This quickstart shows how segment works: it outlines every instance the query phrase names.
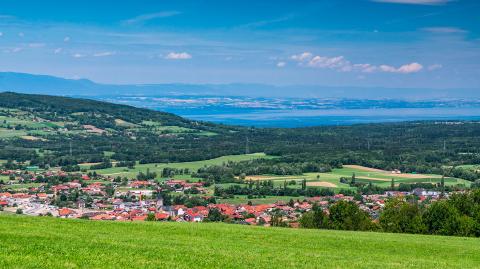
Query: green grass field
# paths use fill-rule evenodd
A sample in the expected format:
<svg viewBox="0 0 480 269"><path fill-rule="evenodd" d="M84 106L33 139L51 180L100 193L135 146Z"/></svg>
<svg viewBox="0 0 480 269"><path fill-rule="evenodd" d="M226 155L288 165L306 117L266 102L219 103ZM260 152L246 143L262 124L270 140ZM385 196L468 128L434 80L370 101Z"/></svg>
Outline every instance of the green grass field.
<svg viewBox="0 0 480 269"><path fill-rule="evenodd" d="M7 138L18 137L23 136L27 134L27 132L20 130L15 130L3 128L0 128L0 138Z"/></svg>
<svg viewBox="0 0 480 269"><path fill-rule="evenodd" d="M442 175L427 174L420 178L409 178L408 176L400 175L390 175L387 173L366 171L355 168L345 167L340 169L334 169L330 172L326 173L307 173L297 176L264 176L264 179L273 180L277 184L281 184L285 181L295 180L299 181L303 179L307 179L307 184L318 182L330 183L336 185L335 188L344 189L350 188L348 184L340 183L340 178L343 177L350 179L355 172L357 182L363 182L367 183L371 182L382 187L389 187L391 184L391 179L394 178L395 184L404 183L440 183ZM444 181L446 185L452 185L463 184L466 186L470 186L471 182L461 179L446 177Z"/></svg>
<svg viewBox="0 0 480 269"><path fill-rule="evenodd" d="M115 167L107 169L93 170L102 175L119 176L126 176L130 178L134 178L140 172L146 172L148 168L152 172L156 172L159 177L163 169L167 167L171 168L182 169L188 168L191 171L197 171L199 168L210 165L219 165L225 162L232 161L241 161L257 159L262 158L273 158L272 156L268 156L263 153L255 153L251 154L235 155L224 156L217 158L208 160L191 162L171 163L161 163L141 164L137 164L134 169L128 169L125 167ZM88 168L90 166L83 166L84 168Z"/></svg>
<svg viewBox="0 0 480 269"><path fill-rule="evenodd" d="M480 169L480 165L472 164L468 164L470 165L460 165L455 167L458 168L472 170L478 170Z"/></svg>
<svg viewBox="0 0 480 269"><path fill-rule="evenodd" d="M292 196L267 196L264 198L256 198L248 199L248 195L235 195L235 198L223 199L220 198L216 199L217 204L218 203L239 204L246 204L250 201L253 205L262 204L270 204L275 203L281 201L286 202L290 201L290 199L303 201L306 198L303 196L294 197Z"/></svg>
<svg viewBox="0 0 480 269"><path fill-rule="evenodd" d="M19 191L23 190L24 191L28 190L30 188L34 187L38 187L42 185L42 183L23 183L25 184L20 184L8 185L8 188L14 190Z"/></svg>
<svg viewBox="0 0 480 269"><path fill-rule="evenodd" d="M370 268L480 268L480 239L466 238L336 231L254 227L237 225L206 223L126 223L99 221L66 220L44 217L25 217L13 215L0 214L0 268L7 268Z"/></svg>

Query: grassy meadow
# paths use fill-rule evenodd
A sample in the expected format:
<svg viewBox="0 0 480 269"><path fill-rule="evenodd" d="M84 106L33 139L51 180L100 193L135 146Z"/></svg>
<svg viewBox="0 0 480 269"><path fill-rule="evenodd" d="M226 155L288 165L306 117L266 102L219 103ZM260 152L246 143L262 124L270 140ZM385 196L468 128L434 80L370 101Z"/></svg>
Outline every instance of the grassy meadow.
<svg viewBox="0 0 480 269"><path fill-rule="evenodd" d="M267 196L264 198L251 198L249 199L247 195L235 195L235 197L233 198L221 199L223 198L217 198L217 203L239 204L246 204L250 201L253 205L264 204L272 204L280 201L287 202L293 199L294 201L298 200L302 201L306 198L303 196L293 197L295 196Z"/></svg>
<svg viewBox="0 0 480 269"><path fill-rule="evenodd" d="M330 172L326 173L307 173L297 176L280 176L268 175L250 176L246 179L259 180L273 180L276 185L283 185L284 181L289 181L293 180L300 181L306 178L307 186L312 186L332 188L343 189L347 189L351 188L348 184L340 183L340 178L344 177L351 180L352 175L355 174L356 181L367 183L371 182L382 187L389 187L391 184L391 179L393 178L396 185L403 183L440 183L442 176L433 174L393 174L387 171L366 171L371 169L367 167L353 167L345 166L339 169L334 169ZM452 185L463 184L467 186L471 185L469 181L461 179L448 177L444 179L445 185Z"/></svg>
<svg viewBox="0 0 480 269"><path fill-rule="evenodd" d="M113 167L108 169L92 170L100 174L108 176L125 176L130 178L134 178L140 172L146 172L148 168L152 172L156 172L159 177L160 177L162 170L167 167L171 168L182 169L188 168L191 171L197 171L199 168L210 165L220 165L225 162L232 161L236 162L256 159L263 158L273 158L272 156L268 156L263 153L255 153L251 154L235 155L224 156L217 158L208 160L200 161L189 162L171 163L159 163L141 164L137 164L134 169L129 169L126 167ZM88 169L91 165L79 165L83 168L87 168ZM180 178L191 179L187 177L182 175Z"/></svg>
<svg viewBox="0 0 480 269"><path fill-rule="evenodd" d="M466 238L341 231L291 229L281 228L269 228L210 223L135 223L55 219L47 217L28 217L0 214L0 268L7 268L478 268L480 264L480 239Z"/></svg>

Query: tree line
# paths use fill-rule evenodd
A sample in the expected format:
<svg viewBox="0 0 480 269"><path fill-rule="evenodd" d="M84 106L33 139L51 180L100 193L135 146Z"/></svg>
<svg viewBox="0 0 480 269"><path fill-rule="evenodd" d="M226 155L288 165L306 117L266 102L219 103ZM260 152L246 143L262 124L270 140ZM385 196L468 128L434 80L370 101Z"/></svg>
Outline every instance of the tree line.
<svg viewBox="0 0 480 269"><path fill-rule="evenodd" d="M385 207L381 212L378 222L374 222L367 213L359 208L356 203L348 201L339 201L335 203L328 208L328 214L320 207L315 205L312 210L303 214L299 221L303 228L331 229L342 230L373 231L379 231L397 233L444 235L478 237L480 236L480 190L474 190L472 191L452 194L449 198L429 203L421 203L412 197L408 198L397 198L391 199L386 202Z"/></svg>

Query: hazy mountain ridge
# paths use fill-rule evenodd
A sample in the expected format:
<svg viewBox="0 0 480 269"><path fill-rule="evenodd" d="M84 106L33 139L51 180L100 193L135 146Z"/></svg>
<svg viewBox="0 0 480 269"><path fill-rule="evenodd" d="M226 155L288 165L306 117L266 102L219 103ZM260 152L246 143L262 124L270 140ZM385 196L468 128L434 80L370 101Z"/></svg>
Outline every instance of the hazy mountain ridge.
<svg viewBox="0 0 480 269"><path fill-rule="evenodd" d="M144 95L148 96L155 95L173 96L178 95L203 95L226 96L273 97L295 98L293 97L319 98L381 99L429 100L442 99L475 98L480 98L480 90L475 88L467 89L429 89L407 88L403 89L383 88L338 87L298 85L286 86L277 86L261 84L244 84L240 83L224 84L168 84L118 85L97 83L86 79L68 79L52 76L10 72L0 72L0 91L12 91L24 93L34 93L38 94L95 96L104 95Z"/></svg>

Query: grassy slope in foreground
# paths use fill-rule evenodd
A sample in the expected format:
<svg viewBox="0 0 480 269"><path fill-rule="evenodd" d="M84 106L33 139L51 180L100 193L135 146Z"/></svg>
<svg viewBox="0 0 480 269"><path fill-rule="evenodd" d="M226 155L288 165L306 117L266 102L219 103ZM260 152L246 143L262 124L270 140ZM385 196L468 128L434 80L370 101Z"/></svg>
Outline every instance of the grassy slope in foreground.
<svg viewBox="0 0 480 269"><path fill-rule="evenodd" d="M0 214L0 268L120 268L313 268L474 268L480 266L480 239L431 236L316 230L306 230L256 227L235 225L207 223L135 223L101 222L74 220L64 220L45 217L25 217Z"/></svg>

